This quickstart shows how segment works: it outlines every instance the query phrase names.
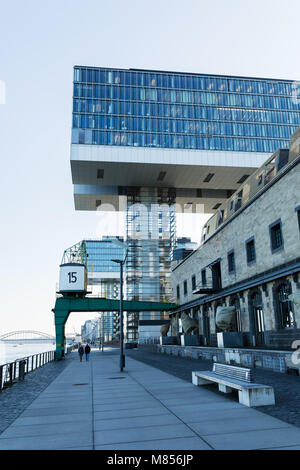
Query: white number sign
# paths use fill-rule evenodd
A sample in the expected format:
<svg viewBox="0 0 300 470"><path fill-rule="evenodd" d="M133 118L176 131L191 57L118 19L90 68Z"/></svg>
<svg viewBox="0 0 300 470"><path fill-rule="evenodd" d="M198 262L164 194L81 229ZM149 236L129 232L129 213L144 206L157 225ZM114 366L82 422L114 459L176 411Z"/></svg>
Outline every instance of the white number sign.
<svg viewBox="0 0 300 470"><path fill-rule="evenodd" d="M76 264L77 263L71 264L65 264L60 266L60 270L59 291L62 292L84 292L86 289L86 284L85 279L86 275L85 273L86 269L84 265Z"/></svg>

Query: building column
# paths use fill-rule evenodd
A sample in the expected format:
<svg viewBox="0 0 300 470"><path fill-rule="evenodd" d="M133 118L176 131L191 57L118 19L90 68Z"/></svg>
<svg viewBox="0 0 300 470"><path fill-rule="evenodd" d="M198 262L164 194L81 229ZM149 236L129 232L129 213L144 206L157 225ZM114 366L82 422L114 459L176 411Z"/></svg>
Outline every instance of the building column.
<svg viewBox="0 0 300 470"><path fill-rule="evenodd" d="M170 272L170 267L173 251L175 247L176 227L175 194L173 189L161 188L127 188L127 234L128 254L126 268L127 300L168 301L172 295ZM138 324L133 321L135 316L131 313L127 328L132 330L131 334L139 328L139 338L141 342L151 337L158 337L161 324L160 320L168 320L161 312L139 312Z"/></svg>

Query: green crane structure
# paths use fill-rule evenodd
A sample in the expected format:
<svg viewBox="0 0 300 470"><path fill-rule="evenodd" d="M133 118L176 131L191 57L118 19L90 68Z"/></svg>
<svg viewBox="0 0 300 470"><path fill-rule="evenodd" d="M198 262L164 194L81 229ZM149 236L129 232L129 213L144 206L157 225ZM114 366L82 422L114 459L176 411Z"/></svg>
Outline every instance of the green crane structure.
<svg viewBox="0 0 300 470"><path fill-rule="evenodd" d="M79 297L67 295L56 299L55 306L53 310L55 317L56 341L56 360L60 360L64 356L65 340L65 325L70 313L73 312L91 312L120 311L120 301L118 300L80 296ZM168 311L173 310L177 305L174 303L143 301L129 301L123 300L123 308L125 312L152 311Z"/></svg>

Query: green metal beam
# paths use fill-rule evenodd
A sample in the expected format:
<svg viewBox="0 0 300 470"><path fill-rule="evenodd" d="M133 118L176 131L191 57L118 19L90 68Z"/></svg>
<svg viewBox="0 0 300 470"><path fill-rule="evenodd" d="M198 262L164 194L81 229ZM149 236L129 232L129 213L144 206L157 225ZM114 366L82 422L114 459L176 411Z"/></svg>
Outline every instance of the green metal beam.
<svg viewBox="0 0 300 470"><path fill-rule="evenodd" d="M53 311L55 316L56 340L56 359L59 360L63 357L64 353L65 339L65 324L71 312L104 312L119 311L120 307L120 301L111 299L81 297L77 298L73 297L64 297L60 298L57 298ZM178 306L174 303L143 301L129 301L123 300L123 310L136 312L141 311L170 311Z"/></svg>

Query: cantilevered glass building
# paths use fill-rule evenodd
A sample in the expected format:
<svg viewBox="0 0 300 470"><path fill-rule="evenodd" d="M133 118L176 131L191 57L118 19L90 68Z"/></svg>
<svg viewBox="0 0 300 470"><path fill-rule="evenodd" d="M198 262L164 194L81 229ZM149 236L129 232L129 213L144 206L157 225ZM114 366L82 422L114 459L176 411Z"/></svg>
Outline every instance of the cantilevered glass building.
<svg viewBox="0 0 300 470"><path fill-rule="evenodd" d="M127 210L127 239L129 246L127 269L127 298L162 300L170 295L169 268L173 250L176 246L176 212L188 207L190 211L212 213L238 188L240 184L278 148L288 148L290 135L300 126L300 101L294 98L293 81L284 80L238 77L131 69L127 70L95 67L74 66L74 73L71 163L76 210ZM152 323L164 319L155 315L140 316L140 332Z"/></svg>
<svg viewBox="0 0 300 470"><path fill-rule="evenodd" d="M293 94L293 82L280 80L254 79L247 78L162 72L74 67L73 135L72 144L85 144L185 149L264 152L272 153L279 147L286 149L290 135L296 130L299 121L299 107L291 98Z"/></svg>

